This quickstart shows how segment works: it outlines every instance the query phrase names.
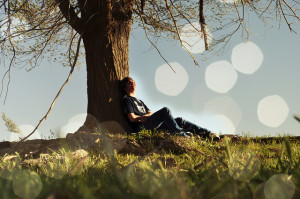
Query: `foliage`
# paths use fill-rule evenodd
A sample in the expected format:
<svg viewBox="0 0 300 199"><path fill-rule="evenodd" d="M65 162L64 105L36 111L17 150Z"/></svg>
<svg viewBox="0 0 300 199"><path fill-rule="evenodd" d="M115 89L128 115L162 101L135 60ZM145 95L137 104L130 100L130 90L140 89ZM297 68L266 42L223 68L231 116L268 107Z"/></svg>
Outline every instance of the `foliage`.
<svg viewBox="0 0 300 199"><path fill-rule="evenodd" d="M0 44L1 54L13 62L9 65L17 65L26 66L28 71L39 64L40 60L46 57L52 61L60 61L67 65L71 65L75 55L76 44L80 35L82 35L82 29L92 28L103 20L94 21L93 15L98 11L88 8L89 1L75 0L70 1L68 0L44 1L38 0L33 1L25 0L4 0L0 5ZM293 25L299 22L299 3L292 1L266 1L262 0L254 1L233 1L230 3L225 3L221 1L203 1L193 0L189 1L177 0L154 0L144 1L134 0L133 15L132 19L136 27L142 27L145 31L146 35L152 35L153 39L164 38L174 39L179 41L183 44L180 37L180 32L183 26L188 24L192 25L194 31L199 31L199 36L203 37L205 26L200 29L191 24L201 21L200 10L202 3L205 20L204 24L214 34L213 41L209 47L210 51L216 45L221 43L225 45L235 33L241 30L241 37L247 38L251 35L249 19L256 16L264 21L269 19L281 21L285 21L292 32ZM126 3L117 2L112 1L113 7L120 7L122 11ZM76 20L81 20L78 26ZM82 25L89 22L88 26Z"/></svg>
<svg viewBox="0 0 300 199"><path fill-rule="evenodd" d="M22 134L20 128L15 123L13 120L7 117L6 116L4 112L2 115L2 118L5 123L6 127L7 127L9 132L17 133Z"/></svg>
<svg viewBox="0 0 300 199"><path fill-rule="evenodd" d="M51 154L41 154L39 159L23 158L18 155L2 157L0 163L0 198L14 198L18 196L22 198L132 198L267 198L295 198L299 195L300 175L300 155L299 140L287 137L270 139L266 138L243 138L237 142L228 140L213 143L207 140L202 140L195 137L189 138L181 138L173 137L170 139L178 139L190 149L184 153L178 154L167 151L159 151L147 156L137 156L133 154L114 153L107 153L103 151L99 153L92 152L86 153L83 149L74 152L63 149ZM162 136L149 132L144 132L142 137L128 136L132 140L140 140L144 137L154 140L156 136ZM22 186L19 180L26 185Z"/></svg>

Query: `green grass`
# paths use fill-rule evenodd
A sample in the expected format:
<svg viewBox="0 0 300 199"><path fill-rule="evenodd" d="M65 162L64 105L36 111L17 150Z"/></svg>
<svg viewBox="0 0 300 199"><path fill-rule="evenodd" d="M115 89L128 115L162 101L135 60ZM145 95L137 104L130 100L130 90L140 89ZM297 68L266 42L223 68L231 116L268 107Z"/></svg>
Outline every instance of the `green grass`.
<svg viewBox="0 0 300 199"><path fill-rule="evenodd" d="M154 143L161 139L167 139L168 136L160 132L152 132L146 131L138 135L125 136L120 134L116 136L148 147L146 154L142 155L133 155L136 153L119 153L108 146L102 151L95 152L91 151L87 154L83 149L75 152L62 149L51 154L41 154L39 160L26 157L21 157L17 154L13 156L5 156L0 158L0 198L118 198L202 198L298 198L300 194L300 141L286 137L281 137L277 139L268 139L260 138L252 139L248 136L243 137L240 141L233 142L225 139L221 142L212 142L194 137L190 139L171 137L172 140L183 148L184 152L168 150L157 150L153 153L157 147ZM107 143L110 139L104 139ZM152 147L149 143L153 143Z"/></svg>

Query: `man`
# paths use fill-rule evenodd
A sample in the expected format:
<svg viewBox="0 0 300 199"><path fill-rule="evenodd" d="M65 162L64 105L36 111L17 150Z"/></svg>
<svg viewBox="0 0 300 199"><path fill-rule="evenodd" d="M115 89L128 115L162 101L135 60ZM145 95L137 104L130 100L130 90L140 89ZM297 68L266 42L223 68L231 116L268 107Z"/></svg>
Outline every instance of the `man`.
<svg viewBox="0 0 300 199"><path fill-rule="evenodd" d="M156 112L152 113L151 111L141 100L137 99L135 94L136 86L135 81L130 77L126 77L121 81L121 85L122 93L124 96L122 102L123 111L126 115L130 125L133 131L137 132L142 130L143 128L152 130L155 129L163 129L168 131L172 134L178 134L185 137L190 136L194 133L203 137L210 137L215 139L219 139L219 136L197 125L185 120L181 117L175 118L173 117L169 108L165 107Z"/></svg>

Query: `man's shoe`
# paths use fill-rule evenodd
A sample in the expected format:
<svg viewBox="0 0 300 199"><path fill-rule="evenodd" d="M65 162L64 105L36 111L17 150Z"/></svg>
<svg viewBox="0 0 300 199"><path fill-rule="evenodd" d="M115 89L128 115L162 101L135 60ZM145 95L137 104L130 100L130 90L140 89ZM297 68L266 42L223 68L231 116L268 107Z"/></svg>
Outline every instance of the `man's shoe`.
<svg viewBox="0 0 300 199"><path fill-rule="evenodd" d="M190 132L180 131L179 134L180 136L187 137L191 137L194 135Z"/></svg>
<svg viewBox="0 0 300 199"><path fill-rule="evenodd" d="M180 131L179 134L180 136L184 137L188 137L186 133L184 131Z"/></svg>
<svg viewBox="0 0 300 199"><path fill-rule="evenodd" d="M214 141L216 141L220 140L220 138L218 134L214 133L209 133L209 138Z"/></svg>
<svg viewBox="0 0 300 199"><path fill-rule="evenodd" d="M193 135L193 133L189 132L185 132L186 135L190 137L194 136Z"/></svg>

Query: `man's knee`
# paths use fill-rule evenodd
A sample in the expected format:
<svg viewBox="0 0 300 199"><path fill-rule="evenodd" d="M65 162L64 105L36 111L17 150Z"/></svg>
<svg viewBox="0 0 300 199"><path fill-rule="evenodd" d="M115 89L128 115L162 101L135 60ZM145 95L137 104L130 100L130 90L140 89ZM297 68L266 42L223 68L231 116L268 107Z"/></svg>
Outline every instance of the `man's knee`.
<svg viewBox="0 0 300 199"><path fill-rule="evenodd" d="M175 118L175 120L178 124L182 125L183 121L183 118L182 117L179 117Z"/></svg>
<svg viewBox="0 0 300 199"><path fill-rule="evenodd" d="M165 108L162 108L162 112L169 114L171 114L171 110L167 107L163 107Z"/></svg>

